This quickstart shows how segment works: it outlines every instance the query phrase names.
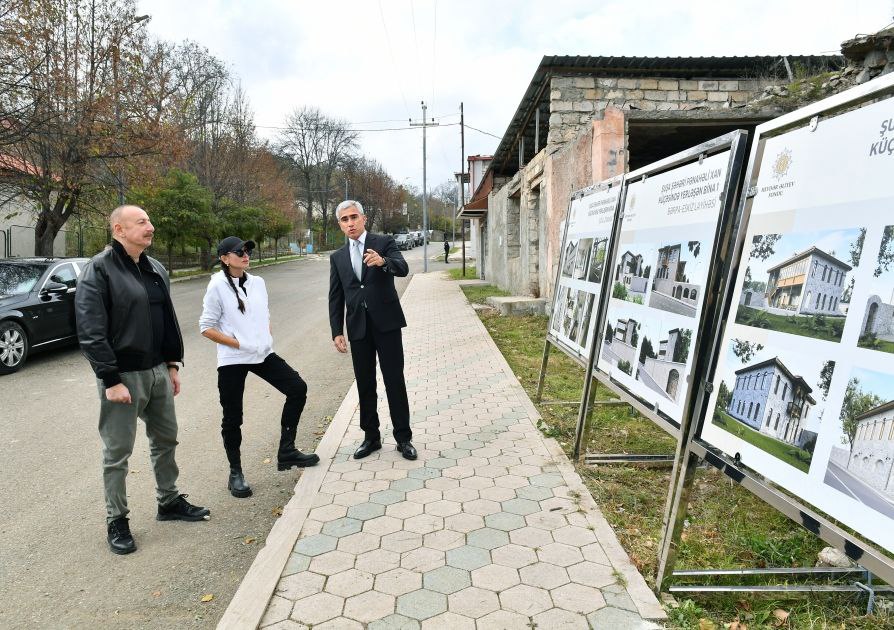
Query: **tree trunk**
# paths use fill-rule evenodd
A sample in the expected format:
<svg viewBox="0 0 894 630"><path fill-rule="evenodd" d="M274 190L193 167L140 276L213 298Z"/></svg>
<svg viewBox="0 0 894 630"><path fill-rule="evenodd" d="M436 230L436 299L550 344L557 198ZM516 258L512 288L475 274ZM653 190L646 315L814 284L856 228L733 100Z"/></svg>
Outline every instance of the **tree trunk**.
<svg viewBox="0 0 894 630"><path fill-rule="evenodd" d="M34 246L34 250L35 256L42 257L54 257L54 242L61 226L57 217L52 210L43 209L41 212L36 223L34 235L35 239Z"/></svg>

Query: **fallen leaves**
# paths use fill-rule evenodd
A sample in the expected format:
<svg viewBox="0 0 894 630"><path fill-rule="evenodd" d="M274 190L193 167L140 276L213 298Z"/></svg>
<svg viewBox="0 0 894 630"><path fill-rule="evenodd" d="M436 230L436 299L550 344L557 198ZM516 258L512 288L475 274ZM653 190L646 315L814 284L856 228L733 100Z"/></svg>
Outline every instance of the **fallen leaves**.
<svg viewBox="0 0 894 630"><path fill-rule="evenodd" d="M746 624L738 620L736 620L728 624L725 624L725 627L729 630L749 630Z"/></svg>
<svg viewBox="0 0 894 630"><path fill-rule="evenodd" d="M775 609L772 614L775 620L773 623L774 627L781 627L787 625L789 620L790 612L782 609Z"/></svg>
<svg viewBox="0 0 894 630"><path fill-rule="evenodd" d="M716 630L716 624L709 619L705 618L700 618L698 626L699 630Z"/></svg>
<svg viewBox="0 0 894 630"><path fill-rule="evenodd" d="M209 593L202 595L202 596L200 600L201 602L206 603L210 602L214 599L214 595Z"/></svg>
<svg viewBox="0 0 894 630"><path fill-rule="evenodd" d="M283 512L283 507L281 506L274 506L271 511L274 516L282 516Z"/></svg>
<svg viewBox="0 0 894 630"><path fill-rule="evenodd" d="M264 464L268 464L271 463L271 458L267 457L269 458L265 458L263 461Z"/></svg>
<svg viewBox="0 0 894 630"><path fill-rule="evenodd" d="M243 540L243 544L247 545L252 544L257 541L256 537L250 536L246 536Z"/></svg>

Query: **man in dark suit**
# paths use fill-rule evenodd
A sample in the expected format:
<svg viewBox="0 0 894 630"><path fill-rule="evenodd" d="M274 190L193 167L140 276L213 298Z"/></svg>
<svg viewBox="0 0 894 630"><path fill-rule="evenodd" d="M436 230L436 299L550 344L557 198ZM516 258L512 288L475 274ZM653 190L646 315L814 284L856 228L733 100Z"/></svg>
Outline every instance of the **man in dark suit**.
<svg viewBox="0 0 894 630"><path fill-rule="evenodd" d="M354 453L354 458L360 459L381 448L376 387L376 355L381 366L397 448L406 459L415 460L418 454L411 442L412 434L409 424L409 407L404 376L404 361L401 329L407 325L394 284L394 276L405 277L410 269L391 236L367 233L365 229L366 217L359 202L347 199L336 208L336 215L340 228L348 238L348 243L330 256L329 312L332 336L336 350L345 354L348 349L344 328L346 322L360 405L360 425L364 432L364 440Z"/></svg>

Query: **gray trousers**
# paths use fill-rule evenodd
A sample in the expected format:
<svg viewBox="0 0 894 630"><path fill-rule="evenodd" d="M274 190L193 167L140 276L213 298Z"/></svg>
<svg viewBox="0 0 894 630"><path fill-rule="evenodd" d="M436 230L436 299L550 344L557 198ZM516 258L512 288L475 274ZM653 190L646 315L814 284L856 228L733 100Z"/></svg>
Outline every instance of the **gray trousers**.
<svg viewBox="0 0 894 630"><path fill-rule="evenodd" d="M132 400L130 404L114 403L106 399L104 385L101 380L97 380L101 404L100 408L99 431L103 444L103 473L108 522L127 515L129 511L127 506L126 479L128 472L128 461L135 443L138 417L143 419L150 446L150 454L156 482L157 502L163 506L180 496L176 484L179 472L175 459L177 440L177 425L174 404L173 390L166 365L162 363L151 369L121 373L122 382L128 388Z"/></svg>

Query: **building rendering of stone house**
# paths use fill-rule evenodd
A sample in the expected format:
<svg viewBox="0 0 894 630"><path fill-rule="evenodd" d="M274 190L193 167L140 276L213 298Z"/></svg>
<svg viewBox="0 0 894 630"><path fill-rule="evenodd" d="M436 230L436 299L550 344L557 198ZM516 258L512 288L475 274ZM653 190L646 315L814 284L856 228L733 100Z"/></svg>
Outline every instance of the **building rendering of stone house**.
<svg viewBox="0 0 894 630"><path fill-rule="evenodd" d="M846 275L853 267L814 246L805 251L795 255L768 269L768 276L765 298L769 307L783 310L796 314L805 314L842 315L839 306L846 284Z"/></svg>
<svg viewBox="0 0 894 630"><path fill-rule="evenodd" d="M676 351L681 339L681 329L674 329L668 332L668 338L659 342L658 358L646 357L638 372L638 378L651 388L664 395L672 401L678 402L679 385L682 377L685 373L685 362L675 361Z"/></svg>
<svg viewBox="0 0 894 630"><path fill-rule="evenodd" d="M810 395L812 389L802 377L793 375L777 357L735 371L736 378L727 411L733 418L762 433L782 441L799 446L802 442L802 432L806 425L810 408L817 403Z"/></svg>
<svg viewBox="0 0 894 630"><path fill-rule="evenodd" d="M861 336L873 335L881 339L894 340L894 305L886 303L877 295L872 295L868 298L861 329Z"/></svg>
<svg viewBox="0 0 894 630"><path fill-rule="evenodd" d="M643 263L643 256L626 250L621 256L617 267L615 280L621 283L630 291L637 293L645 293L647 288L647 281L646 272Z"/></svg>
<svg viewBox="0 0 894 630"><path fill-rule="evenodd" d="M857 428L850 453L847 470L874 488L894 498L894 401L890 401L864 413L856 418Z"/></svg>
<svg viewBox="0 0 894 630"><path fill-rule="evenodd" d="M694 307L701 292L701 286L689 282L685 272L686 262L681 259L682 244L667 245L659 249L652 286L652 291L677 300Z"/></svg>
<svg viewBox="0 0 894 630"><path fill-rule="evenodd" d="M636 331L638 323L634 319L618 319L611 336L606 335L604 342L603 355L606 359L616 364L624 361L632 367L635 361L637 336Z"/></svg>

